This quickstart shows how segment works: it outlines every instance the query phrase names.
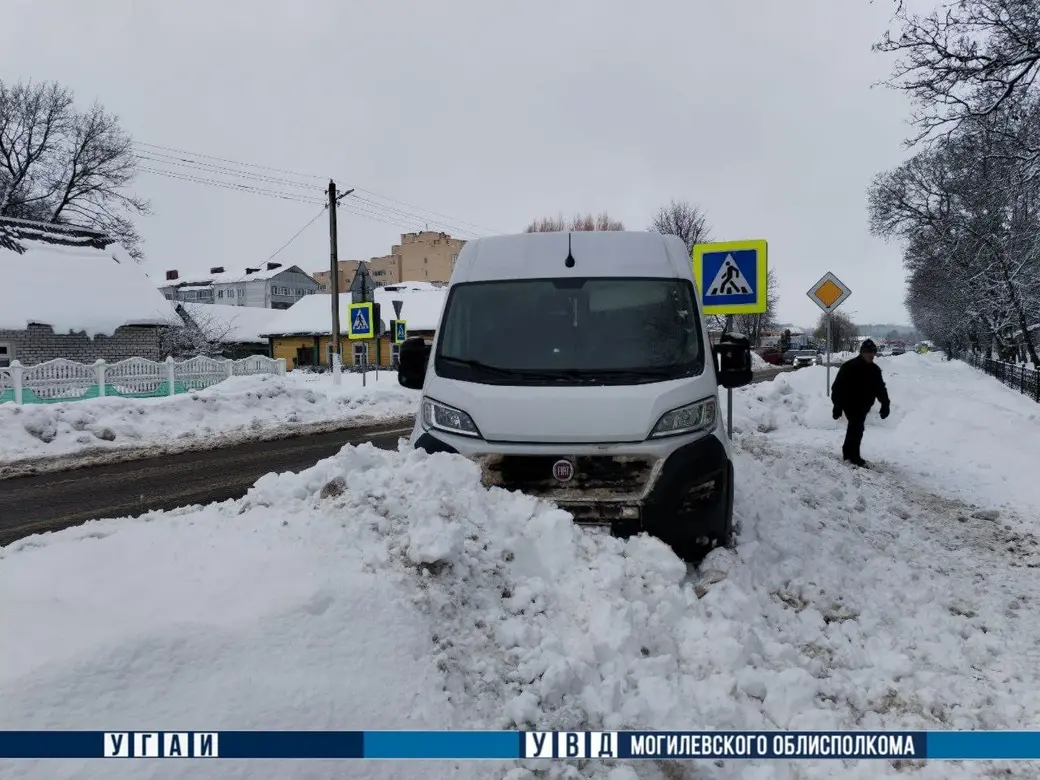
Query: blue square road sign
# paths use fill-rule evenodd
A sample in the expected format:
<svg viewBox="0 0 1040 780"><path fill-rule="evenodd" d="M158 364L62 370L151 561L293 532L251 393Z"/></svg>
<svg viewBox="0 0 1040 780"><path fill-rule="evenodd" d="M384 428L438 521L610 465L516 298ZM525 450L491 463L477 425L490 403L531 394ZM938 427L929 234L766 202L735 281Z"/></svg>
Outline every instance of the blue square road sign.
<svg viewBox="0 0 1040 780"><path fill-rule="evenodd" d="M767 305L767 246L764 240L741 241L696 245L692 254L694 275L701 298L703 312L707 315L721 315L763 313Z"/></svg>

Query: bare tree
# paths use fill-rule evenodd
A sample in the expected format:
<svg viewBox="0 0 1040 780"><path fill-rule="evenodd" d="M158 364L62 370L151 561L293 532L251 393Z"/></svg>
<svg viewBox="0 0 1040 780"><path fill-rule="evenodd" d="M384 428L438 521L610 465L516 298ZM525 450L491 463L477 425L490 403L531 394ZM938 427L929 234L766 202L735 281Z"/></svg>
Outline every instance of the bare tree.
<svg viewBox="0 0 1040 780"><path fill-rule="evenodd" d="M167 322L163 332L162 350L165 355L181 358L187 358L201 355L220 358L227 350L229 345L228 338L233 330L233 325L227 322L222 322L202 308L203 303L190 309L179 303L176 307L177 317Z"/></svg>
<svg viewBox="0 0 1040 780"><path fill-rule="evenodd" d="M653 218L647 230L663 234L678 236L687 245L687 251L691 253L695 244L710 242L710 229L707 223L706 217L699 207L684 200L680 201L672 200L669 204L660 208Z"/></svg>
<svg viewBox="0 0 1040 780"><path fill-rule="evenodd" d="M597 216L590 214L579 214L572 218L569 222L561 215L533 220L524 231L529 233L540 232L589 231L624 231L623 222L611 218L608 213L604 212Z"/></svg>
<svg viewBox="0 0 1040 780"><path fill-rule="evenodd" d="M920 132L910 143L954 131L965 121L987 117L1001 110L1014 109L1036 91L1040 74L1040 17L1036 0L959 0L947 3L925 16L911 13L902 1L898 2L893 20L901 29L894 37L890 30L874 48L898 57L889 85L906 92L915 104L914 122ZM1040 151L1037 147L1032 147L1033 155Z"/></svg>
<svg viewBox="0 0 1040 780"><path fill-rule="evenodd" d="M775 326L776 322L776 314L779 301L779 296L776 277L774 269L769 269L767 277L767 310L761 314L748 314L736 315L731 324L735 330L746 335L754 346L761 346L761 342L764 332Z"/></svg>
<svg viewBox="0 0 1040 780"><path fill-rule="evenodd" d="M836 311L831 314L830 331L831 335L830 346L831 351L848 351L852 349L857 335L857 327L848 315L840 311ZM821 314L813 334L814 339L826 344L827 334L827 314Z"/></svg>
<svg viewBox="0 0 1040 780"><path fill-rule="evenodd" d="M150 213L147 202L127 192L135 174L135 158L129 136L121 129L117 117L108 113L97 103L85 112L75 110L71 91L55 83L7 85L0 80L0 215L59 224L75 224L99 230L118 239L136 259L141 259L140 237L131 220L132 216Z"/></svg>

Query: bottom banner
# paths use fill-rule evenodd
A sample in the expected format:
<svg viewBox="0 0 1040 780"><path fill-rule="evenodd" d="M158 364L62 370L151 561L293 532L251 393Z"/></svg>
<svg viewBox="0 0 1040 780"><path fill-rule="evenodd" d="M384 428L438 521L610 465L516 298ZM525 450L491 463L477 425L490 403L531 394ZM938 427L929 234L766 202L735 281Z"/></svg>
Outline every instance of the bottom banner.
<svg viewBox="0 0 1040 780"><path fill-rule="evenodd" d="M136 759L399 759L497 760L542 759L558 760L719 759L881 759L905 758L961 760L969 759L1040 760L1040 731L941 732L937 731L823 731L801 732L709 731L592 731L564 732L441 731L0 731L0 759L97 758Z"/></svg>

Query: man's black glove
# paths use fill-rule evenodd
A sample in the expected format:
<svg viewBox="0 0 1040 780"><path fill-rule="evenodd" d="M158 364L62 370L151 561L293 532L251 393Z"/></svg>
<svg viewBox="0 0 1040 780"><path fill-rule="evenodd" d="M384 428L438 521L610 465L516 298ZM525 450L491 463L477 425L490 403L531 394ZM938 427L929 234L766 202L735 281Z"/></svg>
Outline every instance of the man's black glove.
<svg viewBox="0 0 1040 780"><path fill-rule="evenodd" d="M834 405L832 412L832 416L834 420L839 420L842 415L842 410L840 406Z"/></svg>
<svg viewBox="0 0 1040 780"><path fill-rule="evenodd" d="M890 406L887 404L880 407L879 414L881 419L886 419L890 414Z"/></svg>

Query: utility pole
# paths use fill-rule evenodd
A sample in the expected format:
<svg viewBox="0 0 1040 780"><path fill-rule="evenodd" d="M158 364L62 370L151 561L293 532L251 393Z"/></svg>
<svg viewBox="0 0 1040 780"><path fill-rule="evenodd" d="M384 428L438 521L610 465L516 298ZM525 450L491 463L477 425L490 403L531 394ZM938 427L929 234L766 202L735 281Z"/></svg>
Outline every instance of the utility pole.
<svg viewBox="0 0 1040 780"><path fill-rule="evenodd" d="M328 198L330 241L330 285L332 314L331 351L329 356L332 366L334 384L340 384L341 378L339 300L338 240L337 229L337 190L334 181L330 179L328 187Z"/></svg>
<svg viewBox="0 0 1040 780"><path fill-rule="evenodd" d="M338 195L335 183L331 178L328 187L328 200L330 236L330 278L332 317L332 336L330 341L333 376L333 383L337 385L341 383L341 370L342 366L340 322L339 313L339 279L338 256L337 209L340 200L354 191L354 188Z"/></svg>

